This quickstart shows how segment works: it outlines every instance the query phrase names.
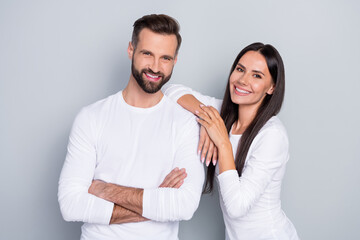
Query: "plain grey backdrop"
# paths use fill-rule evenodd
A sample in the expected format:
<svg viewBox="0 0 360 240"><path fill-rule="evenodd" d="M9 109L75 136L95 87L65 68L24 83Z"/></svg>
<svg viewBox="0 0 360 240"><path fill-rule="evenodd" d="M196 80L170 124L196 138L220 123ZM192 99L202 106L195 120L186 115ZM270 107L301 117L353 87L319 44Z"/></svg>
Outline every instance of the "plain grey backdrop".
<svg viewBox="0 0 360 240"><path fill-rule="evenodd" d="M283 209L294 224L301 239L360 239L360 173L359 101L360 81L360 1L304 1L270 0L196 1L168 1L65 0L61 1L45 0L0 0L0 148L1 169L0 240L15 239L79 239L81 223L67 223L62 219L57 200L58 180L65 156L69 132L75 116L81 108L124 88L129 78L130 64L126 51L131 35L133 21L148 13L165 13L174 17L180 22L183 41L171 81L189 86L203 93L221 98L223 94L231 64L240 50L252 42L259 41L274 45L282 55L286 70L286 98L280 117L287 128L291 145L291 156L283 184L282 199ZM180 223L180 239L198 240L205 239L224 240L224 226L218 201L217 193L212 196L203 196L198 210L192 220Z"/></svg>

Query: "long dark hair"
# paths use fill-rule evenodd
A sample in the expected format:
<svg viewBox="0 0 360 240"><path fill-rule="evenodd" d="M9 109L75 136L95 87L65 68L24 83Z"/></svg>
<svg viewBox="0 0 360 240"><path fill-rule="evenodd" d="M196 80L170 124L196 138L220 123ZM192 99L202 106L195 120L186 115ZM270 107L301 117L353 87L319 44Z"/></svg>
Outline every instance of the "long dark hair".
<svg viewBox="0 0 360 240"><path fill-rule="evenodd" d="M283 62L281 57L277 50L272 45L268 44L264 45L263 43L253 43L243 49L237 56L231 68L227 85L223 100L220 114L226 126L228 133L229 133L234 122L238 120L238 105L232 102L230 95L230 89L229 80L232 73L236 67L241 57L249 51L254 51L258 52L264 56L275 87L273 94L269 95L267 94L263 100L257 112L255 117L242 135L241 139L239 142L236 154L235 161L236 169L240 177L241 175L249 148L254 139L260 130L271 117L276 115L280 110L283 102L285 89L285 72ZM207 171L206 183L204 189L204 193L210 193L213 189L213 184L215 172L215 166L210 164Z"/></svg>

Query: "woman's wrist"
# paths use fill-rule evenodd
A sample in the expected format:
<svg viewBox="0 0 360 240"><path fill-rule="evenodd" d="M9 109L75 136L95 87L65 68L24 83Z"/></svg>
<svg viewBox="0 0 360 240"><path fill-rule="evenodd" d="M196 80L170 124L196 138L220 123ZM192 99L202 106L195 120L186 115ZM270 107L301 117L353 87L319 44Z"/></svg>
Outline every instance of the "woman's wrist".
<svg viewBox="0 0 360 240"><path fill-rule="evenodd" d="M220 146L222 147L218 147L218 154L219 158L218 162L219 166L219 172L220 174L225 171L230 170L236 169L231 143L229 142L225 142Z"/></svg>

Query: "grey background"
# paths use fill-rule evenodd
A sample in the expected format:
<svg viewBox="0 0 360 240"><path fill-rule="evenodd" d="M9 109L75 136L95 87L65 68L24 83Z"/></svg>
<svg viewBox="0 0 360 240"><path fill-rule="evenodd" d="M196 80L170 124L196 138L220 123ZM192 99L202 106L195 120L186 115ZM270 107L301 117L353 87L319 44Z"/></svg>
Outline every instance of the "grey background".
<svg viewBox="0 0 360 240"><path fill-rule="evenodd" d="M237 53L248 44L257 41L273 44L280 52L285 62L287 82L286 97L280 117L287 128L291 143L291 155L283 185L282 200L283 208L296 227L301 239L359 239L360 208L359 175L360 163L359 110L360 70L360 3L356 1L203 1L104 1L0 0L0 149L1 169L0 239L79 239L81 223L67 223L62 219L57 202L57 183L66 152L67 139L73 119L80 108L116 92L124 87L129 78L130 66L126 50L134 21L145 14L154 13L166 13L176 18L181 23L181 33L184 39L171 82L184 84L209 95L222 97L230 67ZM214 196L203 196L200 206L192 220L181 223L180 234L181 239L224 239L224 227L216 193Z"/></svg>

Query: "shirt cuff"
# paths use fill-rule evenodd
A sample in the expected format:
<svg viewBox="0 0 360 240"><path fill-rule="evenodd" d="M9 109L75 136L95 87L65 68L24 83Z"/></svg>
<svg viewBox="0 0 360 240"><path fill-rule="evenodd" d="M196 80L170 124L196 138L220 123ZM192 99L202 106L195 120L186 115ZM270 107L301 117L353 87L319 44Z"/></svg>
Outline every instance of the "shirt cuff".
<svg viewBox="0 0 360 240"><path fill-rule="evenodd" d="M160 188L156 189L144 189L143 194L143 211L142 216L149 219L155 220L156 218L156 208L158 200L158 194L156 193Z"/></svg>
<svg viewBox="0 0 360 240"><path fill-rule="evenodd" d="M86 222L94 222L102 224L109 224L112 216L114 205L114 203L110 202L100 198L94 196L93 206L95 206L90 209L93 209L91 216L92 219Z"/></svg>

